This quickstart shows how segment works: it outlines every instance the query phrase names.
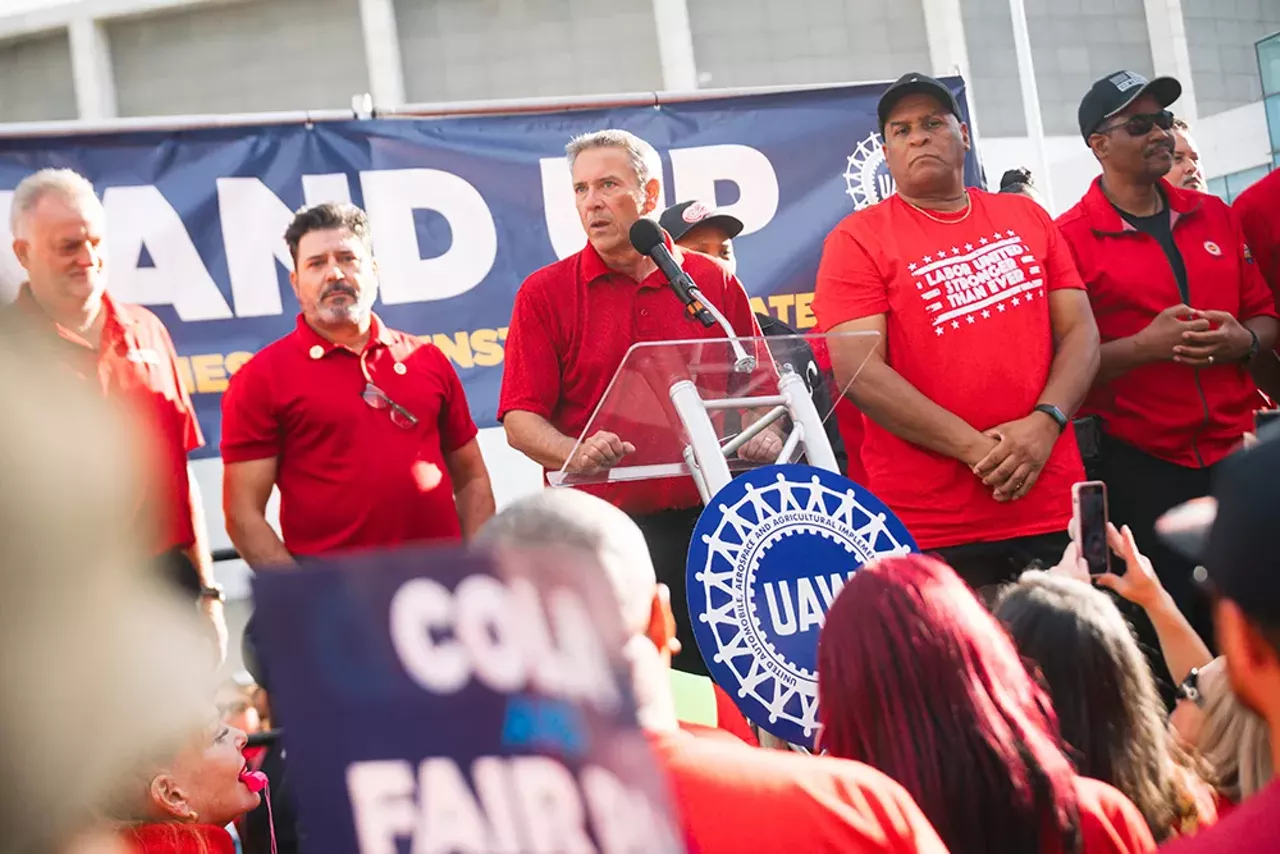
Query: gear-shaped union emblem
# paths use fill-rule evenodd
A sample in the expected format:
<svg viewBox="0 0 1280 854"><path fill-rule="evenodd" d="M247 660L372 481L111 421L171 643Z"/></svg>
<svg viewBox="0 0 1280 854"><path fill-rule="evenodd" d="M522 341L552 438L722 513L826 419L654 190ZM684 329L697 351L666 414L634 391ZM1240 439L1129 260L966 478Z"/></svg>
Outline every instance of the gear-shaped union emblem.
<svg viewBox="0 0 1280 854"><path fill-rule="evenodd" d="M827 611L849 577L866 563L878 557L916 551L916 544L899 519L868 490L834 473L800 464L759 468L735 478L710 500L695 529L687 563L687 596L696 643L714 679L735 700L745 715L768 732L793 744L811 747L817 730L817 640Z"/></svg>
<svg viewBox="0 0 1280 854"><path fill-rule="evenodd" d="M863 209L886 199L897 190L889 173L880 134L873 131L866 138L859 142L854 152L847 158L846 169L843 174L846 186L846 193L853 199L855 211Z"/></svg>

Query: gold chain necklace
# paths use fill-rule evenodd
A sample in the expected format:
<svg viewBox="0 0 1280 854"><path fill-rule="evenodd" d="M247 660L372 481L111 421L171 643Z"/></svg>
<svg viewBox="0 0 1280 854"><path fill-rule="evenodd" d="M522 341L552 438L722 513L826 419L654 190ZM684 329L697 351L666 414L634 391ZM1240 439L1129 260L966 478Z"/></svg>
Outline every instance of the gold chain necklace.
<svg viewBox="0 0 1280 854"><path fill-rule="evenodd" d="M903 201L910 207L927 218L937 223L947 225L962 223L968 218L972 211L972 200L970 195L967 190L965 192L966 204L963 215L957 219L953 220L942 219L932 214L926 210L915 205L908 201L904 197Z"/></svg>

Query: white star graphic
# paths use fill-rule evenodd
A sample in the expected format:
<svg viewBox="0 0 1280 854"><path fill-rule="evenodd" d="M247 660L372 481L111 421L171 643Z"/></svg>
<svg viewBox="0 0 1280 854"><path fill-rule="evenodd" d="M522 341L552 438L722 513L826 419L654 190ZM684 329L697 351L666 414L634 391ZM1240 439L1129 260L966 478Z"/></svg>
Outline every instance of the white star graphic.
<svg viewBox="0 0 1280 854"><path fill-rule="evenodd" d="M1044 290L1042 289L1038 291L1039 296L1043 297L1044 295Z"/></svg>
<svg viewBox="0 0 1280 854"><path fill-rule="evenodd" d="M1002 239L1002 235L998 232L997 232L993 235L993 239L997 240L997 241Z"/></svg>
<svg viewBox="0 0 1280 854"><path fill-rule="evenodd" d="M997 308L999 312L1003 312L1005 311L1005 307L1002 303L997 305Z"/></svg>
<svg viewBox="0 0 1280 854"><path fill-rule="evenodd" d="M960 252L959 248L954 246L953 245L952 250L953 255L958 255Z"/></svg>
<svg viewBox="0 0 1280 854"><path fill-rule="evenodd" d="M1012 237L1016 236L1014 231L1012 230L1007 230L1006 234L1010 237Z"/></svg>
<svg viewBox="0 0 1280 854"><path fill-rule="evenodd" d="M932 261L932 256L925 255L927 256L924 256L923 260L926 264Z"/></svg>
<svg viewBox="0 0 1280 854"><path fill-rule="evenodd" d="M966 252L971 251L972 251L973 247L973 244L969 243L965 243L965 248Z"/></svg>
<svg viewBox="0 0 1280 854"><path fill-rule="evenodd" d="M961 326L960 325L958 321L953 321L952 323L952 327L953 329L957 329Z"/></svg>
<svg viewBox="0 0 1280 854"><path fill-rule="evenodd" d="M945 333L944 332L943 328L940 326L935 328L935 332L937 336L941 336Z"/></svg>
<svg viewBox="0 0 1280 854"><path fill-rule="evenodd" d="M1028 302L1032 300L1034 296L1033 292L1029 291L1025 293L1025 297Z"/></svg>
<svg viewBox="0 0 1280 854"><path fill-rule="evenodd" d="M1011 301L1014 306L1020 305L1020 301L1017 297L1013 297Z"/></svg>
<svg viewBox="0 0 1280 854"><path fill-rule="evenodd" d="M987 238L984 237L980 239L980 244L984 245L988 243L989 242Z"/></svg>
<svg viewBox="0 0 1280 854"><path fill-rule="evenodd" d="M984 309L981 314L984 319L990 318L990 314L989 310Z"/></svg>
<svg viewBox="0 0 1280 854"><path fill-rule="evenodd" d="M939 251L936 255L940 258L945 258L947 253L945 247L944 249Z"/></svg>
<svg viewBox="0 0 1280 854"><path fill-rule="evenodd" d="M908 265L908 266L909 271L913 271L917 268L918 264L912 263Z"/></svg>
<svg viewBox="0 0 1280 854"><path fill-rule="evenodd" d="M975 323L975 319L972 315L968 315L967 317L967 321L970 325L971 324Z"/></svg>

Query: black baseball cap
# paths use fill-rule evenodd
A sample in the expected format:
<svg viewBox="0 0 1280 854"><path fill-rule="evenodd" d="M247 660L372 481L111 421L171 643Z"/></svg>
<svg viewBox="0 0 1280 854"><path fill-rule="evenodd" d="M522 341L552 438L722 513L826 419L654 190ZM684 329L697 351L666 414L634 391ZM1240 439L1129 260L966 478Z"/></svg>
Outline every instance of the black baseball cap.
<svg viewBox="0 0 1280 854"><path fill-rule="evenodd" d="M877 109L880 131L882 135L889 115L896 104L905 97L915 94L926 94L935 98L958 119L962 118L958 103L950 89L939 80L917 72L909 72L890 85L880 98Z"/></svg>
<svg viewBox="0 0 1280 854"><path fill-rule="evenodd" d="M1238 604L1244 612L1266 624L1280 626L1280 573L1274 569L1280 542L1274 514L1280 503L1280 425L1272 425L1260 432L1257 446L1232 455L1221 463L1212 497L1187 502L1167 512L1156 522L1156 531L1170 547L1202 565L1196 579L1213 592Z"/></svg>
<svg viewBox="0 0 1280 854"><path fill-rule="evenodd" d="M1182 85L1173 77L1158 77L1150 81L1135 72L1122 70L1111 74L1095 82L1080 104L1078 111L1078 118L1081 134L1086 141L1105 121L1121 112L1143 94L1154 95L1162 108L1167 107L1182 95Z"/></svg>
<svg viewBox="0 0 1280 854"><path fill-rule="evenodd" d="M744 228L742 221L732 215L710 207L698 201L684 201L668 208L660 215L659 223L663 229L669 233L673 241L677 241L695 226L714 223L722 228L730 238L736 237Z"/></svg>

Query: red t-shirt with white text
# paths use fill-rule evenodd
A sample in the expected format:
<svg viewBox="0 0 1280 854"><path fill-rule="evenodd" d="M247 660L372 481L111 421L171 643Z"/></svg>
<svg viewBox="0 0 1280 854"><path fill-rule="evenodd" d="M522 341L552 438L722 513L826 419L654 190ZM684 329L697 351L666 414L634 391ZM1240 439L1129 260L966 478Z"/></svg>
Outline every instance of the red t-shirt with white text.
<svg viewBox="0 0 1280 854"><path fill-rule="evenodd" d="M813 305L820 327L829 330L851 320L879 314L886 315L885 361L925 396L981 431L1031 414L1045 386L1054 354L1048 297L1054 290L1085 288L1049 214L1029 199L971 189L972 209L948 222L937 222L896 196L846 217L826 239ZM867 417L866 431L861 453L870 489L900 516L922 549L929 549L973 542L989 542L1066 530L1071 511L1070 485L1085 476L1072 429L1061 435L1035 486L1019 501L1000 503L965 464L899 438Z"/></svg>

